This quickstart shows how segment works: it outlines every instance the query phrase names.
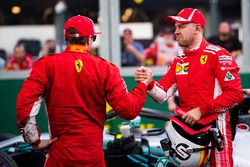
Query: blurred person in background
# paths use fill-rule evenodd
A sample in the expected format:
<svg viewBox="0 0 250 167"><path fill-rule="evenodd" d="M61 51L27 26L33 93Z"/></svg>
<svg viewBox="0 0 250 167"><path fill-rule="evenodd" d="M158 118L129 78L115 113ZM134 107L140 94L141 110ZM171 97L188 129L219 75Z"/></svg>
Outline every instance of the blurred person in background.
<svg viewBox="0 0 250 167"><path fill-rule="evenodd" d="M166 27L160 31L158 36L156 37L155 41L151 44L149 48L145 50L146 61L146 65L166 66L170 65L173 61L176 56L178 56L179 52L179 48L178 44L175 39L174 34L174 29L169 27Z"/></svg>
<svg viewBox="0 0 250 167"><path fill-rule="evenodd" d="M46 40L44 45L42 49L39 54L39 58L47 56L47 55L56 53L56 41L52 39L47 39L49 40Z"/></svg>
<svg viewBox="0 0 250 167"><path fill-rule="evenodd" d="M144 52L144 48L142 44L138 42L134 41L133 37L132 30L128 28L127 28L123 30L122 45L122 66L133 66L144 65L145 59Z"/></svg>
<svg viewBox="0 0 250 167"><path fill-rule="evenodd" d="M103 147L103 131L106 113L106 100L117 114L121 117L129 120L133 119L139 114L146 99L146 88L150 81L146 79L141 82L129 93L127 90L126 85L119 72L119 68L102 58L90 55L89 52L96 37L100 33L94 31L94 24L92 20L86 17L78 15L68 19L64 26L64 35L67 47L64 52L47 56L40 59L33 64L32 70L29 76L25 81L18 95L16 107L17 118L17 124L26 142L31 144L36 149L41 149L49 146L49 151L45 166L48 167L67 167L71 166L98 167L105 167ZM40 132L36 122L36 115L38 114L41 103L43 99L45 99L51 138L49 141L40 141Z"/></svg>
<svg viewBox="0 0 250 167"><path fill-rule="evenodd" d="M231 27L229 23L225 21L221 21L223 22L220 22L218 29L219 34L215 36L209 38L208 41L209 42L213 44L218 45L224 48L231 53L232 56L236 59L241 53L242 45L240 41L238 39L233 33Z"/></svg>
<svg viewBox="0 0 250 167"><path fill-rule="evenodd" d="M33 61L32 60L32 55L26 53L26 52L25 48L23 44L17 44L14 49L14 51L13 55L9 56L7 63L7 65L6 69L9 70L27 70L31 69Z"/></svg>
<svg viewBox="0 0 250 167"><path fill-rule="evenodd" d="M3 71L5 68L7 55L5 50L4 49L0 49L0 71Z"/></svg>

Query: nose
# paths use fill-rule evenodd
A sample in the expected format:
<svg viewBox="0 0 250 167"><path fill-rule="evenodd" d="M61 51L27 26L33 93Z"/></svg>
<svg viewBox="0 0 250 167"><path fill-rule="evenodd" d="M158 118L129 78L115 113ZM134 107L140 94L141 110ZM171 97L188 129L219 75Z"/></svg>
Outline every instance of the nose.
<svg viewBox="0 0 250 167"><path fill-rule="evenodd" d="M175 35L179 34L179 32L178 28L176 28L174 33Z"/></svg>

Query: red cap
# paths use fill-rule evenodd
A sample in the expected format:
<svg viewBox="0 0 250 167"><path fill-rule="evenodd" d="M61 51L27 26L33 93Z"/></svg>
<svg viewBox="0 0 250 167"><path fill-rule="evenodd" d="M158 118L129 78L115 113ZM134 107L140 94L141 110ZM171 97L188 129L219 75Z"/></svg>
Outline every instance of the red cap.
<svg viewBox="0 0 250 167"><path fill-rule="evenodd" d="M205 26L205 19L203 15L198 9L190 8L185 8L181 10L177 15L178 16L168 16L165 18L168 23L173 24L177 22L180 23L193 23L200 24L203 29Z"/></svg>
<svg viewBox="0 0 250 167"><path fill-rule="evenodd" d="M64 26L64 36L80 37L92 35L96 34L100 34L100 32L95 32L94 29L94 24L92 20L90 18L83 16L77 15L79 16L76 16L69 18L66 22ZM75 34L66 34L66 30L69 28L74 28L79 31Z"/></svg>

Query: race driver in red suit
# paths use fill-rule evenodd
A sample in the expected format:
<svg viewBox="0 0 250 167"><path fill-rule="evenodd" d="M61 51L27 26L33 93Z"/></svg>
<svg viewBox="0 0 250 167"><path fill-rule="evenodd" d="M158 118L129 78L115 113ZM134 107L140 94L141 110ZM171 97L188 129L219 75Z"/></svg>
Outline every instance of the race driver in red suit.
<svg viewBox="0 0 250 167"><path fill-rule="evenodd" d="M128 92L124 81L120 75L118 67L101 58L90 55L89 52L97 34L94 30L94 25L91 19L83 16L74 16L65 23L64 30L64 34L67 47L63 53L50 55L40 59L33 65L32 70L29 76L25 81L17 98L16 111L18 119L17 124L26 142L31 144L35 148L41 149L50 145L48 156L45 166L48 167L105 167L103 148L103 130L106 112L106 101L110 104L120 117L127 119L133 119L139 114L146 99L146 88L150 80L145 80L140 83L133 89L131 93ZM43 98L45 101L49 123L49 127L51 135L51 141L40 141L40 133L36 122L36 118Z"/></svg>
<svg viewBox="0 0 250 167"><path fill-rule="evenodd" d="M207 124L216 119L220 130L224 136L225 140L225 147L223 151L219 152L215 148L212 152L210 159L210 167L233 167L232 151L232 147L229 110L243 101L243 93L239 73L238 74L239 69L233 58L228 51L218 46L213 45L207 42L203 37L203 29L205 25L205 18L199 10L191 8L185 8L175 16L169 16L165 19L171 24L175 24L176 29L175 32L177 43L182 47L184 51L183 55L178 56L170 66L168 71L162 79L158 82L152 81L148 87L148 94L155 100L160 103L164 102L168 97L172 95L172 90L177 89L179 93L181 109L186 113L182 117L185 122L191 125L195 124L198 120L200 124ZM141 81L148 72L151 73L152 71L142 67L137 69L136 74L136 80Z"/></svg>

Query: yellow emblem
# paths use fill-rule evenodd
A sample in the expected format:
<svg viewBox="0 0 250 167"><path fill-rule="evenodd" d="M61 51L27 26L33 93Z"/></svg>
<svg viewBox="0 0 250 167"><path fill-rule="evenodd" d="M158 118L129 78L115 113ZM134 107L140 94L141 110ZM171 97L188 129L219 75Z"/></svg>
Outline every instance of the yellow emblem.
<svg viewBox="0 0 250 167"><path fill-rule="evenodd" d="M184 64L183 70L184 72L188 72L188 70L189 64Z"/></svg>
<svg viewBox="0 0 250 167"><path fill-rule="evenodd" d="M81 72L83 65L83 64L82 60L75 60L75 66L76 70L78 73Z"/></svg>
<svg viewBox="0 0 250 167"><path fill-rule="evenodd" d="M181 72L182 68L182 65L181 67L178 63L176 66L176 73L177 73Z"/></svg>
<svg viewBox="0 0 250 167"><path fill-rule="evenodd" d="M206 55L204 55L200 57L200 63L202 64L206 64L208 56Z"/></svg>

